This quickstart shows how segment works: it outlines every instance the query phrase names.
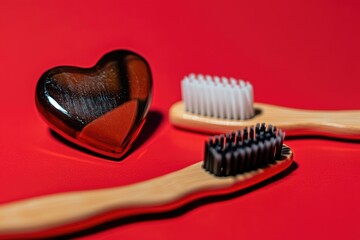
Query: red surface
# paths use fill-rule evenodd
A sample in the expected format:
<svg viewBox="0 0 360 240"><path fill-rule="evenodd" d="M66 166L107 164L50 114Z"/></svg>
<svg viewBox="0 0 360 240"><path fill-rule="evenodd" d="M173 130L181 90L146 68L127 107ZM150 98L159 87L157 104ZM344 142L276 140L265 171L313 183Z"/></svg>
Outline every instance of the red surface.
<svg viewBox="0 0 360 240"><path fill-rule="evenodd" d="M1 84L0 105L2 112L0 143L0 203L51 193L125 185L158 176L201 160L204 135L176 130L168 123L167 110L180 96L179 82L184 75L192 72L232 76L250 80L255 88L255 101L292 107L314 109L360 109L359 93L360 81L360 4L356 1L334 1L302 1L298 4L291 1L184 1L177 3L162 1L110 1L66 3L62 1L1 1L0 6L0 28ZM115 224L81 235L85 239L169 239L200 238L215 239L221 237L252 239L298 239L311 238L334 239L360 239L360 194L358 189L360 182L360 143L315 138L290 140L285 142L293 148L298 168L285 177L250 192L197 206L163 218L143 219ZM54 137L37 113L34 100L35 85L41 74L49 68L60 65L92 66L106 52L121 48L134 50L146 58L151 66L154 79L154 96L148 123L144 127L141 144L122 161L114 162L79 150Z"/></svg>

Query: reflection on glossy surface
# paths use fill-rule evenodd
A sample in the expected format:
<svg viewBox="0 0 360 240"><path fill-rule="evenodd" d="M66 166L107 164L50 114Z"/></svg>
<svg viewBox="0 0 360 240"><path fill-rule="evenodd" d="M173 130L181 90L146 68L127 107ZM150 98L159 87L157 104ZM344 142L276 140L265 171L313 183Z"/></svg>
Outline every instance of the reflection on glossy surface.
<svg viewBox="0 0 360 240"><path fill-rule="evenodd" d="M36 104L39 111L51 128L69 140L95 152L112 157L121 157L129 148L139 132L144 121L151 101L152 81L150 69L146 61L138 55L130 51L118 50L106 54L94 67L86 69L66 66L53 68L43 74L38 82L36 90Z"/></svg>

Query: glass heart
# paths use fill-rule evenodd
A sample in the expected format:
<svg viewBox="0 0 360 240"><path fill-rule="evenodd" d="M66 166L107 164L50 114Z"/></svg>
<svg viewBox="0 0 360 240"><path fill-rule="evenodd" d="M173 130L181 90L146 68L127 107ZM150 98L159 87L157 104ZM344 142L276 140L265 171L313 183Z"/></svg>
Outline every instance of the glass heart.
<svg viewBox="0 0 360 240"><path fill-rule="evenodd" d="M136 138L144 122L150 105L152 94L152 80L150 68L145 59L133 52L125 50L116 50L103 56L96 65L90 68L83 68L68 66L55 67L45 72L38 81L36 89L36 105L40 113L51 129L70 141L94 152L114 158L120 158L127 152Z"/></svg>

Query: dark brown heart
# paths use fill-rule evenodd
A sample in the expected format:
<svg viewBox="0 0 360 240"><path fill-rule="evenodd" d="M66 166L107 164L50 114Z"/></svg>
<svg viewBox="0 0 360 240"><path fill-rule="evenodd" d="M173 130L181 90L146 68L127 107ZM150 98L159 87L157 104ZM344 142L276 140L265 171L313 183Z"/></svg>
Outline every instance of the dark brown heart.
<svg viewBox="0 0 360 240"><path fill-rule="evenodd" d="M123 156L130 147L141 129L150 105L152 93L152 80L150 68L147 62L136 53L124 50L117 50L104 55L95 66L90 68L83 68L67 66L56 67L49 70L42 75L37 84L36 91L36 105L41 115L53 130L70 141L97 153L116 158Z"/></svg>

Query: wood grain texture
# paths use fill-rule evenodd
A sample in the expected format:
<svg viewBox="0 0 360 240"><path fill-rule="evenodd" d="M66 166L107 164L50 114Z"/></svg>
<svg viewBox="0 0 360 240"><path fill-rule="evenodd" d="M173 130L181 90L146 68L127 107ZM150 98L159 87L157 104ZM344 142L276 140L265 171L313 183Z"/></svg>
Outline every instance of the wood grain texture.
<svg viewBox="0 0 360 240"><path fill-rule="evenodd" d="M360 110L344 110L332 111L295 109L283 107L260 103L255 103L254 107L257 113L253 118L246 120L229 120L197 115L185 112L183 102L176 102L171 108L169 112L169 117L172 124L178 127L195 131L211 133L221 133L236 130L263 122L274 125L284 130L287 135L297 135L312 134L319 135L352 139L360 139Z"/></svg>
<svg viewBox="0 0 360 240"><path fill-rule="evenodd" d="M77 230L115 218L124 217L133 214L159 212L177 207L202 196L217 195L240 190L260 182L282 171L291 165L293 158L293 153L285 144L286 151L283 151L282 159L266 167L232 177L216 177L203 170L200 162L172 173L156 178L127 186L104 189L85 191L62 193L45 196L0 205L0 238L33 237L48 237L58 233L62 234ZM117 213L106 217L101 217L111 212ZM126 209L137 209L137 211L126 212ZM89 225L83 223L90 219ZM57 230L52 233L51 229Z"/></svg>

